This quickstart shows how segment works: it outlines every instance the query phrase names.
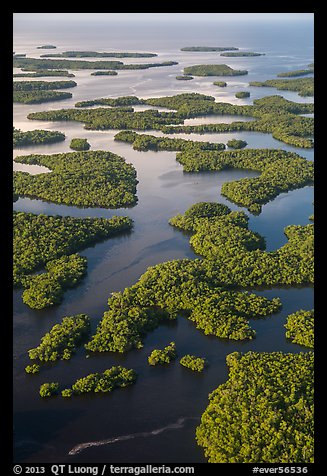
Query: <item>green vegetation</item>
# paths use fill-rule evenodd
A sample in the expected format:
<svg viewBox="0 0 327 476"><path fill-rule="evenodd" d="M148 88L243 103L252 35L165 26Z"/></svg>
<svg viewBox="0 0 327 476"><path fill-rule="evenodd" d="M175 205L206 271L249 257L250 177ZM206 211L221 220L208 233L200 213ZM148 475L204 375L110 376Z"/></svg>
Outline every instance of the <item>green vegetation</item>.
<svg viewBox="0 0 327 476"><path fill-rule="evenodd" d="M90 318L84 314L75 315L63 318L61 323L53 326L51 330L42 337L41 342L39 346L28 351L29 357L32 360L37 360L41 362L53 362L59 360L69 360L76 351L77 348L90 333Z"/></svg>
<svg viewBox="0 0 327 476"><path fill-rule="evenodd" d="M268 96L263 98L255 100L253 105L246 105L240 106L227 103L218 103L214 102L214 98L207 100L200 99L186 100L183 107L178 103L177 98L162 98L147 100L147 104L151 102L154 105L164 105L173 109L177 109L177 115L187 117L196 117L196 115L211 114L217 114L222 115L226 114L251 116L256 118L256 120L247 122L241 121L225 124L221 123L215 124L204 124L184 126L165 125L161 126L162 133L217 133L245 131L253 131L265 133L271 132L274 138L293 146L309 148L313 148L313 141L310 136L312 136L314 131L314 122L313 118L303 117L297 115L313 112L313 104L301 103L295 103L285 99L280 96Z"/></svg>
<svg viewBox="0 0 327 476"><path fill-rule="evenodd" d="M258 234L248 230L248 217L242 212L230 212L214 219L202 218L190 218L186 215L178 215L170 220L171 224L183 230L196 233L190 238L190 243L195 252L205 258L204 265L206 274L210 281L218 286L239 287L274 286L285 285L309 284L314 282L313 263L313 233L314 229L312 224L301 226L292 225L285 228L284 233L288 239L287 243L274 252L264 252L264 239Z"/></svg>
<svg viewBox="0 0 327 476"><path fill-rule="evenodd" d="M144 134L138 134L132 131L121 131L115 135L114 139L132 144L134 150L144 151L151 150L174 150L183 151L206 150L221 150L225 149L225 145L222 143L213 143L198 141L194 141L177 138L172 138L160 137Z"/></svg>
<svg viewBox="0 0 327 476"><path fill-rule="evenodd" d="M269 87L273 87L279 90L285 90L296 91L301 96L314 96L314 80L313 76L308 78L300 78L287 80L281 79L277 79L267 80L263 82L255 81L249 83L250 86Z"/></svg>
<svg viewBox="0 0 327 476"><path fill-rule="evenodd" d="M66 80L64 81L13 81L13 91L38 91L58 89L64 89L78 86L76 82L71 80Z"/></svg>
<svg viewBox="0 0 327 476"><path fill-rule="evenodd" d="M194 76L235 76L248 74L248 70L236 70L225 64L221 64L217 65L213 64L211 65L196 65L184 68L184 74L190 74Z"/></svg>
<svg viewBox="0 0 327 476"><path fill-rule="evenodd" d="M266 55L264 53L248 52L224 52L226 53L221 53L220 56L229 57L253 57Z"/></svg>
<svg viewBox="0 0 327 476"><path fill-rule="evenodd" d="M83 151L88 150L90 149L90 145L87 140L88 139L74 138L71 140L70 147L72 149L78 151Z"/></svg>
<svg viewBox="0 0 327 476"><path fill-rule="evenodd" d="M25 275L30 274L40 269L53 260L69 255L123 231L130 230L132 226L132 221L127 217L114 217L110 219L96 218L84 218L84 219L68 217L40 215L35 215L31 213L18 212L14 212L13 235L13 259L14 285L21 285L25 279ZM65 264L64 260L61 265ZM60 265L59 261L56 265Z"/></svg>
<svg viewBox="0 0 327 476"><path fill-rule="evenodd" d="M28 119L51 120L59 121L57 120L68 121L73 120L81 122L85 122L85 129L105 130L110 129L139 129L143 130L152 129L158 129L167 124L178 124L184 121L174 113L166 112L159 112L155 110L149 110L137 112L133 112L133 109L128 107L122 108L105 108L83 109L78 110L74 109L66 109L40 112L30 113ZM94 101L87 101L90 105Z"/></svg>
<svg viewBox="0 0 327 476"><path fill-rule="evenodd" d="M101 373L96 373L90 374L85 377L79 379L72 385L71 389L66 389L62 391L62 397L69 397L73 395L79 395L87 393L107 393L112 391L116 388L123 388L135 383L137 375L135 371L121 366L114 366Z"/></svg>
<svg viewBox="0 0 327 476"><path fill-rule="evenodd" d="M224 81L216 81L212 83L215 85L221 87L226 87L227 85L228 84Z"/></svg>
<svg viewBox="0 0 327 476"><path fill-rule="evenodd" d="M176 76L176 79L179 80L190 80L195 79L190 75L179 75L181 76Z"/></svg>
<svg viewBox="0 0 327 476"><path fill-rule="evenodd" d="M45 383L40 386L40 390L39 391L40 396L44 398L54 396L58 394L59 390L59 383L57 382L53 382L49 383Z"/></svg>
<svg viewBox="0 0 327 476"><path fill-rule="evenodd" d="M273 252L264 252L265 243L262 237L248 229L248 217L242 212L231 212L225 205L213 203L201 203L193 206L183 215L178 215L170 220L171 224L185 231L193 233L190 243L197 254L202 255L204 259L191 260L187 259L174 260L151 267L142 275L137 283L121 292L112 294L108 301L109 309L104 315L95 334L85 348L93 352L125 352L133 348L142 348L144 336L165 320L174 319L181 314L185 315L201 330L207 335L236 340L251 339L256 335L249 325L248 318L261 318L278 311L281 305L279 299L271 300L239 290L250 287L307 284L313 282L313 225L286 227L285 232L290 241L278 250Z"/></svg>
<svg viewBox="0 0 327 476"><path fill-rule="evenodd" d="M174 361L177 357L176 346L174 342L172 342L162 350L157 349L153 350L148 358L148 363L153 366L158 365L169 364L173 359Z"/></svg>
<svg viewBox="0 0 327 476"><path fill-rule="evenodd" d="M178 215L170 220L171 224L187 232L194 233L189 242L196 253L204 258L193 260L185 259L169 261L149 268L140 278L137 283L121 292L112 294L108 301L109 309L104 315L98 326L96 333L85 347L91 352L125 352L133 348L142 348L144 336L165 320L176 319L178 315L183 314L195 323L196 327L206 334L222 338L238 340L254 338L255 334L246 318L261 318L278 311L281 305L279 299L270 300L247 292L240 292L242 289L261 286L302 285L313 283L313 225L297 226L289 226L284 229L289 242L274 252L264 252L265 243L263 238L257 233L248 230L248 217L242 212L231 212L225 205L201 203L192 207L183 215Z"/></svg>
<svg viewBox="0 0 327 476"><path fill-rule="evenodd" d="M159 112L155 110L150 110L137 112L133 112L133 108L120 108L106 108L84 109L79 110L73 109L61 109L57 110L31 113L28 116L29 119L35 119L57 121L76 121L85 122L85 129L94 129L98 130L115 129L139 129L143 130L152 129L159 129L166 124L178 124L184 121L173 112ZM93 101L87 101L90 103Z"/></svg>
<svg viewBox="0 0 327 476"><path fill-rule="evenodd" d="M70 73L66 70L50 70L46 69L42 70L40 69L36 72L25 72L13 74L13 77L54 77L58 76L69 77L75 77L74 73Z"/></svg>
<svg viewBox="0 0 327 476"><path fill-rule="evenodd" d="M312 352L296 354L277 352L250 352L243 354L235 352L228 355L226 359L229 369L229 379L210 394L208 407L203 414L196 432L197 443L202 446L209 463L306 463L313 462L313 410L314 406L313 393L314 358Z"/></svg>
<svg viewBox="0 0 327 476"><path fill-rule="evenodd" d="M14 191L17 195L35 197L56 203L88 207L116 208L135 204L137 200L136 193L136 172L133 166L126 163L122 157L106 151L85 151L48 155L39 155L35 154L16 157L15 162L34 165L42 165L49 168L52 172L34 175L24 172L14 172Z"/></svg>
<svg viewBox="0 0 327 476"><path fill-rule="evenodd" d="M297 70L284 72L277 74L277 77L293 77L302 76L315 73L314 72L313 67L309 69L307 69Z"/></svg>
<svg viewBox="0 0 327 476"><path fill-rule="evenodd" d="M61 53L55 54L45 54L41 55L41 58L45 57L60 58L80 58L89 57L110 58L140 58L155 57L159 55L152 53L141 53L119 52L106 52L84 51L66 51Z"/></svg>
<svg viewBox="0 0 327 476"><path fill-rule="evenodd" d="M102 105L114 107L120 107L136 105L144 104L146 101L142 100L135 96L123 96L116 98L102 98L91 100L77 102L74 106L79 108L86 107L98 105Z"/></svg>
<svg viewBox="0 0 327 476"><path fill-rule="evenodd" d="M247 146L247 142L242 140L232 139L227 142L227 146L230 148L239 149L243 148Z"/></svg>
<svg viewBox="0 0 327 476"><path fill-rule="evenodd" d="M64 81L13 81L13 102L18 102L27 104L40 103L58 100L71 98L72 94L68 92L56 91L52 91L55 89L62 89L71 88L78 85L75 81L68 80Z"/></svg>
<svg viewBox="0 0 327 476"><path fill-rule="evenodd" d="M22 279L22 284L25 288L22 296L23 302L33 309L41 309L61 303L65 290L77 286L86 273L87 267L87 259L76 254L67 256L63 256L57 259L49 261L44 265L47 272L31 276L27 276Z"/></svg>
<svg viewBox="0 0 327 476"><path fill-rule="evenodd" d="M26 373L33 374L39 373L40 369L40 366L37 364L31 364L33 365L29 365L25 367L25 369Z"/></svg>
<svg viewBox="0 0 327 476"><path fill-rule="evenodd" d="M181 365L194 371L201 372L204 370L207 365L207 363L206 359L194 356L195 355L188 355L190 354L183 356L180 360Z"/></svg>
<svg viewBox="0 0 327 476"><path fill-rule="evenodd" d="M115 71L108 70L106 71L96 71L91 73L92 76L115 76L119 74Z"/></svg>
<svg viewBox="0 0 327 476"><path fill-rule="evenodd" d="M58 48L54 45L48 44L50 45L42 45L37 47L37 49L54 49Z"/></svg>
<svg viewBox="0 0 327 476"><path fill-rule="evenodd" d="M254 131L265 133L272 133L273 137L293 146L311 148L313 144L314 119L297 115L310 113L314 112L314 104L296 103L285 99L280 96L269 96L255 100L253 105L236 105L222 102L217 104L214 97L195 93L183 93L175 96L143 99L132 96L117 98L103 98L75 103L78 108L96 105L103 105L114 106L110 108L99 108L83 110L66 109L30 113L27 118L31 119L63 121L72 120L84 122L86 129L95 129L99 130L112 129L135 129L139 130L158 129L165 133L190 133ZM205 115L214 115L222 115L226 114L256 117L253 121L239 121L228 124L221 123L213 124L202 124L190 126L180 125L185 119ZM132 108L124 107L119 108L116 106L129 106L135 104L145 104L158 107L164 107L175 110L177 112L160 112L154 109L135 113Z"/></svg>
<svg viewBox="0 0 327 476"><path fill-rule="evenodd" d="M288 315L287 322L285 326L287 330L286 333L286 337L294 343L308 347L314 349L314 311L312 310L310 311L300 310L292 314Z"/></svg>
<svg viewBox="0 0 327 476"><path fill-rule="evenodd" d="M24 132L14 127L13 130L13 148L29 145L44 144L58 142L65 140L65 134L57 131L36 130L28 131Z"/></svg>
<svg viewBox="0 0 327 476"><path fill-rule="evenodd" d="M238 98L246 98L250 97L250 92L246 91L242 91L235 93L235 97Z"/></svg>
<svg viewBox="0 0 327 476"><path fill-rule="evenodd" d="M13 94L13 102L28 104L35 104L60 100L72 98L72 94L68 92L54 91L15 91Z"/></svg>
<svg viewBox="0 0 327 476"><path fill-rule="evenodd" d="M222 51L226 51L230 50L230 51L234 50L238 50L238 48L234 47L217 47L199 46L194 46L190 47L185 47L181 48L181 51L185 51L202 52L218 51L218 52Z"/></svg>
<svg viewBox="0 0 327 476"><path fill-rule="evenodd" d="M161 67L175 65L179 63L173 61L169 61L153 63L134 64L125 64L120 61L105 61L101 60L95 61L68 59L34 58L23 57L23 58L15 56L13 62L13 67L24 68L29 67L35 70L42 69L69 69L73 70L88 69L94 69L99 70L103 69L116 70L131 70L146 69L154 67Z"/></svg>
<svg viewBox="0 0 327 476"><path fill-rule="evenodd" d="M266 149L247 149L243 151L224 151L220 152L210 151L202 151L195 154L189 151L177 153L177 160L183 165L186 172L195 172L211 170L222 170L228 168L242 168L256 170L262 173L259 177L247 178L236 181L223 183L221 193L234 202L247 208L252 213L260 213L262 205L273 199L281 193L313 183L313 163L307 161L296 154L280 150Z"/></svg>

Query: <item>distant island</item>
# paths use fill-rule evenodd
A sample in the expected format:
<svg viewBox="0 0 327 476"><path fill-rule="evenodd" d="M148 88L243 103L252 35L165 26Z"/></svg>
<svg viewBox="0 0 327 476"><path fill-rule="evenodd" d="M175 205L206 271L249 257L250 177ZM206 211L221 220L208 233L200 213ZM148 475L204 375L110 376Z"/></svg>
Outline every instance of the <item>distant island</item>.
<svg viewBox="0 0 327 476"><path fill-rule="evenodd" d="M215 85L221 87L226 87L227 85L228 84L224 81L217 81L213 83Z"/></svg>
<svg viewBox="0 0 327 476"><path fill-rule="evenodd" d="M233 76L244 75L248 74L248 70L235 70L229 66L225 64L216 65L215 63L211 65L197 65L186 67L184 69L184 74L188 74L196 76Z"/></svg>
<svg viewBox="0 0 327 476"><path fill-rule="evenodd" d="M235 97L240 99L241 98L245 98L250 97L250 92L246 91L241 91L236 93L235 92Z"/></svg>
<svg viewBox="0 0 327 476"><path fill-rule="evenodd" d="M247 52L227 52L225 53L221 53L220 56L229 57L248 57L261 56L265 55L265 53Z"/></svg>
<svg viewBox="0 0 327 476"><path fill-rule="evenodd" d="M74 59L75 60L60 58L60 59L20 57L14 56L13 65L14 67L37 70L40 69L70 69L74 70L85 69L92 69L103 70L107 69L112 70L124 69L127 70L146 69L154 67L169 66L178 64L176 61L167 61L154 63L130 64L125 64L120 61L111 61L97 60L93 61Z"/></svg>
<svg viewBox="0 0 327 476"><path fill-rule="evenodd" d="M28 72L28 71L20 73L13 74L13 77L54 77L58 76L71 77L75 77L74 73L70 73L66 70L60 70L40 69L36 72Z"/></svg>
<svg viewBox="0 0 327 476"><path fill-rule="evenodd" d="M219 47L199 46L192 46L190 47L185 47L181 48L181 51L205 52L213 52L230 51L234 51L239 50L239 48L233 47Z"/></svg>
<svg viewBox="0 0 327 476"><path fill-rule="evenodd" d="M42 45L37 47L37 49L54 49L58 48L54 45L48 44L50 45Z"/></svg>
<svg viewBox="0 0 327 476"><path fill-rule="evenodd" d="M127 57L132 58L139 58L154 57L159 56L155 53L150 53L116 52L106 52L84 51L65 51L65 52L54 54L44 54L40 57L66 58L77 57L75 58L94 57L99 57L104 58L108 57L119 58L123 58Z"/></svg>
<svg viewBox="0 0 327 476"><path fill-rule="evenodd" d="M275 79L263 81L253 81L249 83L250 86L263 87L274 87L280 90L284 90L295 91L301 96L305 97L306 96L314 96L314 77L309 77L307 78L285 79Z"/></svg>
<svg viewBox="0 0 327 476"><path fill-rule="evenodd" d="M277 74L277 77L295 77L302 76L315 73L314 72L314 71L311 67L310 69L306 69L298 70L283 72Z"/></svg>
<svg viewBox="0 0 327 476"><path fill-rule="evenodd" d="M109 70L105 71L96 71L91 73L92 76L114 76L119 74L115 71Z"/></svg>
<svg viewBox="0 0 327 476"><path fill-rule="evenodd" d="M195 79L190 75L179 75L181 76L176 76L176 79L179 80L190 80Z"/></svg>

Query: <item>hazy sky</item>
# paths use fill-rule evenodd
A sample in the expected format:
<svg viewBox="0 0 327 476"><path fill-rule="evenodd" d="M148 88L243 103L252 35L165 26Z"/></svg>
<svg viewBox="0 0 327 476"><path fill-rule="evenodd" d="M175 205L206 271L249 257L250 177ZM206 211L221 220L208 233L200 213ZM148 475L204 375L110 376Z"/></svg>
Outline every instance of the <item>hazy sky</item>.
<svg viewBox="0 0 327 476"><path fill-rule="evenodd" d="M14 13L14 21L19 21L40 20L45 17L53 19L55 21L76 20L80 21L93 19L96 20L114 20L121 21L123 20L142 21L167 20L172 21L201 21L199 20L212 21L234 20L237 21L263 21L267 20L282 21L294 21L313 20L313 13Z"/></svg>

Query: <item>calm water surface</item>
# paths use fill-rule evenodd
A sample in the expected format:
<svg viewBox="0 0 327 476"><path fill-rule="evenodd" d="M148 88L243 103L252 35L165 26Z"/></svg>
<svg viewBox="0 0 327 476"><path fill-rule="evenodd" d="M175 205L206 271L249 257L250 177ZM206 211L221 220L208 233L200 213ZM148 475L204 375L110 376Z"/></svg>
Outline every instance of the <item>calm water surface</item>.
<svg viewBox="0 0 327 476"><path fill-rule="evenodd" d="M82 123L31 121L26 118L29 112L73 107L76 101L108 96L115 97L134 94L145 98L189 92L198 92L213 95L217 100L241 104L251 104L253 99L272 94L280 94L293 101L310 102L313 98L301 98L296 93L267 88L249 88L248 81L274 78L278 72L304 68L313 60L313 33L311 23L228 24L220 22L181 24L174 23L138 24L95 22L70 23L64 20L59 26L50 20L38 23L18 17L14 23L14 51L36 57L46 51L35 49L41 44L52 43L58 46L57 52L75 49L101 51L151 51L159 53L158 58L122 59L125 63L155 62L169 60L179 61L177 66L135 71L119 71L116 77L93 77L88 70L74 72L78 86L71 90L73 99L37 105L14 104L14 126L25 131L38 128L63 131L67 138L63 143L15 149L14 156L36 153L50 154L69 151L71 137L86 137L94 149L108 149L124 157L136 167L138 178L138 203L134 208L114 210L69 207L26 198L19 199L14 205L15 210L80 217L110 217L114 215L129 215L134 221L133 231L81 251L88 259L88 274L80 286L67 292L61 306L49 310L33 311L22 303L20 290L14 291L14 394L15 462L129 462L182 463L205 462L202 450L196 445L194 435L200 417L207 405L209 393L227 378L226 355L234 351L275 351L298 352L307 350L286 340L284 325L288 314L302 308L311 309L313 305L313 288L270 289L256 292L270 298L280 296L284 307L280 313L261 320L252 320L251 324L258 334L255 340L247 342L231 342L205 336L183 317L160 327L146 337L143 349L122 355L108 353L86 359L82 348L71 361L44 368L39 375L27 376L23 368L28 364L27 350L38 345L40 338L64 316L83 312L91 315L93 331L106 310L109 294L133 284L149 266L171 259L196 257L189 245L189 237L168 225L168 219L198 201L217 201L228 204L233 211L241 209L221 196L221 187L224 182L257 175L253 172L235 170L214 173L186 174L176 161L174 152L136 152L127 144L113 141L117 131L86 131ZM307 224L313 211L313 190L311 186L280 195L265 206L258 217L250 215L250 227L265 236L268 250L273 250L285 244L284 227L290 224ZM62 386L70 386L75 379L94 371L102 371L117 363L135 369L138 374L138 384L104 397L90 396L79 398L42 400L38 394L39 385L46 381L60 381ZM179 354L192 353L206 357L211 366L200 376L181 367L177 361L166 368L153 368L147 365L147 357L153 348L166 346L173 339L176 343ZM185 66L199 63L226 63L235 68L248 69L249 75L226 79L229 85L222 90L211 84L218 78L198 78L186 83L174 79ZM243 132L223 134L178 134L177 137L226 143L231 138L245 139L254 148L280 148L298 153L309 160L313 160L313 151L288 146L266 134ZM244 50L266 52L265 56L253 58L226 58L210 53L187 53L179 51L184 45L235 45ZM217 116L209 119L201 117L186 121L189 125L210 122L232 122L233 118ZM73 455L68 454L77 445L88 442L104 443L108 443L91 447ZM14 169L40 173L45 169L14 164ZM245 100L235 99L235 92L249 89L251 97ZM109 440L117 437L127 437L115 442Z"/></svg>

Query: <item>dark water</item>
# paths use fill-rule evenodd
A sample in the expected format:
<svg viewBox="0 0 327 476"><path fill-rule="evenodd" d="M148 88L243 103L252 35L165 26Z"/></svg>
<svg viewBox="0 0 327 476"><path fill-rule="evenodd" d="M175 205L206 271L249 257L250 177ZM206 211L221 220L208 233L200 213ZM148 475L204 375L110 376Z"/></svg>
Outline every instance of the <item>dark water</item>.
<svg viewBox="0 0 327 476"><path fill-rule="evenodd" d="M138 176L138 204L134 208L117 210L85 209L58 205L25 198L15 203L14 209L40 213L79 216L96 216L129 215L134 221L133 231L84 250L81 254L88 258L88 274L80 286L67 292L61 306L49 310L33 311L22 303L20 290L14 292L14 399L15 461L20 462L205 462L202 451L195 443L195 429L208 401L208 394L227 378L226 355L234 351L275 351L298 352L307 350L286 340L284 325L288 314L302 308L309 309L313 306L313 288L274 289L257 292L270 298L279 296L283 304L282 312L262 320L250 320L257 333L256 340L245 342L226 341L205 336L183 317L160 327L147 336L142 350L120 355L110 353L86 359L82 348L71 361L48 366L35 376L26 375L24 368L28 363L27 350L38 345L40 338L64 316L82 312L91 315L93 331L106 309L109 294L132 285L149 266L167 260L195 256L188 243L188 237L168 224L168 219L198 201L218 201L228 204L232 210L241 209L220 195L223 182L256 175L252 172L235 170L216 173L186 174L176 161L174 152L136 152L129 145L113 141L114 131L86 131L80 123L29 121L26 117L29 112L73 106L77 100L106 96L113 97L132 94L148 97L195 91L213 95L218 99L239 104L251 103L254 98L277 93L275 89L251 88L251 99L235 100L235 92L246 89L249 81L267 79L282 71L303 68L313 60L313 30L311 22L226 23L217 17L217 21L183 23L171 22L151 24L80 21L35 21L32 16L19 14L14 23L14 51L36 56L45 52L35 47L44 43L55 43L60 51L75 49L134 51L155 51L160 55L152 61L175 60L180 62L175 67L138 71L123 71L116 77L91 77L89 71L76 72L77 85L71 100L34 106L14 105L14 125L24 130L39 128L64 131L68 138L62 143L16 150L15 154L68 152L70 139L74 137L86 137L94 149L108 149L124 157L135 166ZM250 227L265 236L268 250L274 250L285 243L284 227L290 224L306 224L313 211L313 188L305 187L279 196L265 206L258 217L250 216ZM39 385L46 381L59 381L63 388L70 385L75 379L94 371L102 371L117 363L134 369L139 373L136 385L102 397L97 395L68 399L41 399L38 394ZM249 75L228 79L228 86L222 91L212 85L214 78L198 78L186 84L174 79L185 65L209 62L225 62L233 67L249 69ZM167 345L171 340L175 340L179 354L193 353L207 358L211 366L200 375L182 368L177 361L166 368L153 368L147 365L147 357L151 350ZM272 138L270 134L246 133L187 135L188 139L225 142L231 138L246 139L250 147L274 147L297 152L309 160L313 160L313 152L288 146ZM179 47L196 44L238 46L245 50L265 52L266 56L255 58L225 58L206 53L182 53ZM278 91L291 100L311 102L312 98L300 98L296 93ZM93 443L75 452L74 448L83 443ZM127 58L126 62L142 62L148 59L132 60Z"/></svg>

